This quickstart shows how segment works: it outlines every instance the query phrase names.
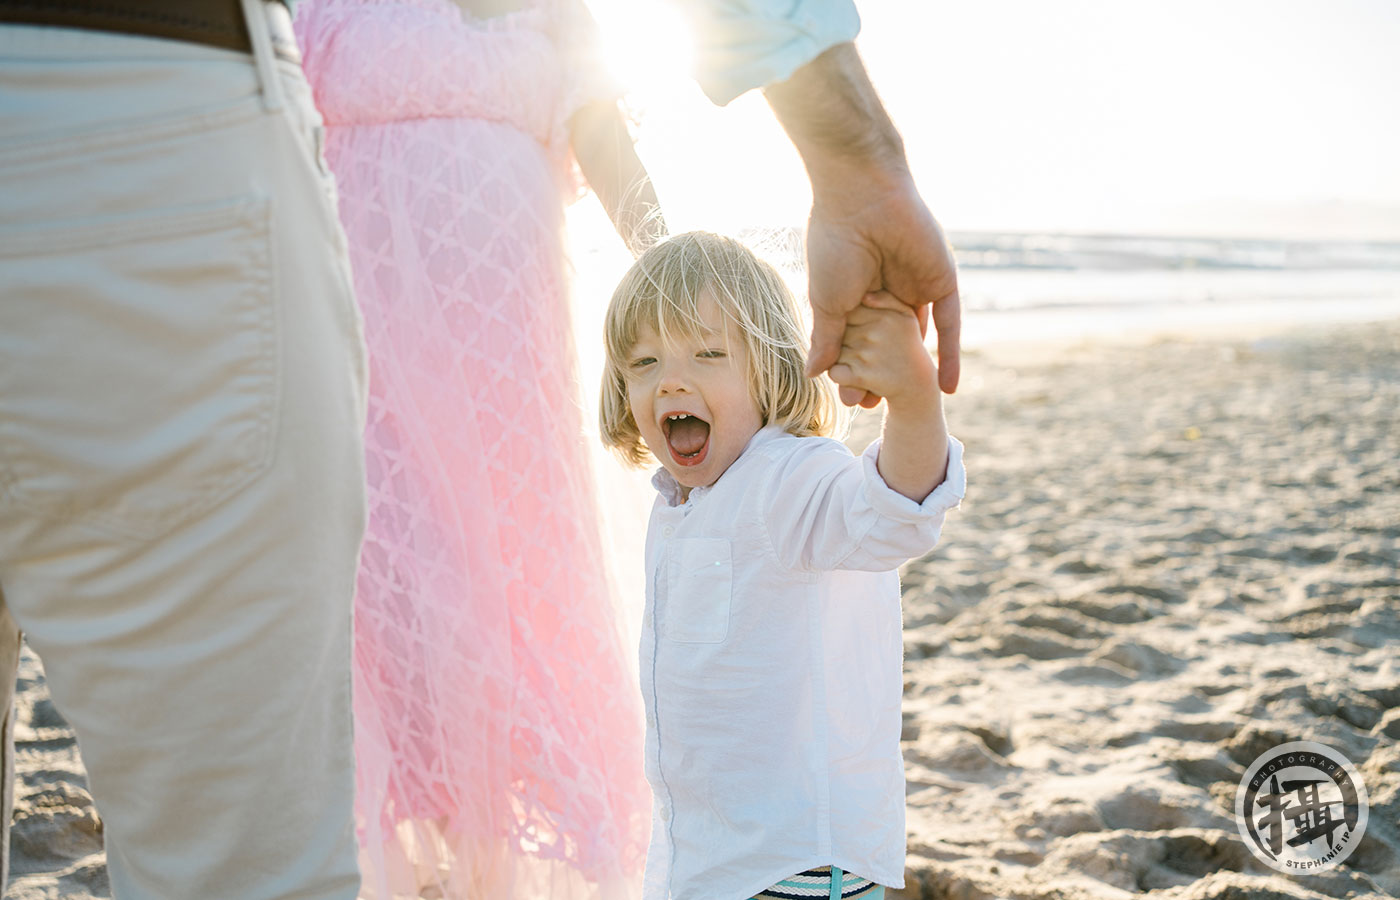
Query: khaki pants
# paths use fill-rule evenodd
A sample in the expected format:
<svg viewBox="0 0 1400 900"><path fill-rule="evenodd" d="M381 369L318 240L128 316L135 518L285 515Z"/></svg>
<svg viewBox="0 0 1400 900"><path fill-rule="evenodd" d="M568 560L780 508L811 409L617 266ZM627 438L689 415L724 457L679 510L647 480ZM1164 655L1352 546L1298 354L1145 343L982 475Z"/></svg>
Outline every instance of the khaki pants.
<svg viewBox="0 0 1400 900"><path fill-rule="evenodd" d="M297 66L181 42L54 28L0 26L0 603L0 675L12 690L17 623L44 661L53 698L76 732L104 828L113 894L119 898L353 898L357 893L350 688L351 616L354 573L365 518L362 451L366 363L331 180L319 162L319 120Z"/></svg>

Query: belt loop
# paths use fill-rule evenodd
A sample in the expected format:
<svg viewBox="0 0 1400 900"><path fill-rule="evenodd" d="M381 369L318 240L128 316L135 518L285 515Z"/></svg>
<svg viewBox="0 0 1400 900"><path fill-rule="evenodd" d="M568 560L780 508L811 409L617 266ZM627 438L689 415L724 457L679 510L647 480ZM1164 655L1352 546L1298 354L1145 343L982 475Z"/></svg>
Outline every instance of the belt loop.
<svg viewBox="0 0 1400 900"><path fill-rule="evenodd" d="M241 0L245 21L248 27L251 45L260 83L264 108L268 112L276 112L282 108L282 94L265 11L263 7L264 0Z"/></svg>
<svg viewBox="0 0 1400 900"><path fill-rule="evenodd" d="M831 878L829 896L830 900L841 900L844 884L844 872L838 867L833 865L830 870Z"/></svg>

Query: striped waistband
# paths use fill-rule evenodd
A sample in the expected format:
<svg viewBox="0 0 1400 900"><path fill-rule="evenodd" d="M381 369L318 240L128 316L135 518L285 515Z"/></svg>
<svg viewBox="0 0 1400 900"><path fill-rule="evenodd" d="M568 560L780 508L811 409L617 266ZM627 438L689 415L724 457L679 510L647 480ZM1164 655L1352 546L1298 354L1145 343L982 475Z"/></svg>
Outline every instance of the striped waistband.
<svg viewBox="0 0 1400 900"><path fill-rule="evenodd" d="M884 888L870 880L846 873L837 867L818 867L790 877L757 894L754 900L823 900L836 900L840 898L859 898L863 900L883 900Z"/></svg>

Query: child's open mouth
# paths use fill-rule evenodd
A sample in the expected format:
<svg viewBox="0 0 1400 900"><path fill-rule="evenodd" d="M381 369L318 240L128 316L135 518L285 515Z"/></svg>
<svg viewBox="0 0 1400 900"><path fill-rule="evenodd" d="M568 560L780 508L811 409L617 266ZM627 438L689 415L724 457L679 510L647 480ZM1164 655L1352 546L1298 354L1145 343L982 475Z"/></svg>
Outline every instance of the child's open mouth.
<svg viewBox="0 0 1400 900"><path fill-rule="evenodd" d="M663 418L661 426L673 459L681 466L695 466L703 462L708 450L710 431L709 423L689 413L672 413Z"/></svg>

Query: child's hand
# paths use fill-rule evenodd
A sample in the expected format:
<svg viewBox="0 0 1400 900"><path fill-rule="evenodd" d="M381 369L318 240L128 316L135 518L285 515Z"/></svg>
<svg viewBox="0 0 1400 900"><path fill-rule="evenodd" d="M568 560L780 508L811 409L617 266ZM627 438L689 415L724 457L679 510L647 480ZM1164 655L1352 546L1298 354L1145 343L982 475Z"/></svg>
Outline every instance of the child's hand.
<svg viewBox="0 0 1400 900"><path fill-rule="evenodd" d="M839 357L828 373L835 383L864 390L886 399L891 409L914 404L926 404L938 395L937 368L922 341L922 328L914 310L887 292L866 293L861 305L849 313Z"/></svg>
<svg viewBox="0 0 1400 900"><path fill-rule="evenodd" d="M886 292L867 294L859 307L850 312L838 362L828 371L833 381L885 397L888 407L877 464L878 472L890 488L920 504L946 478L949 440L943 416L936 366L922 342L921 329L914 310Z"/></svg>

